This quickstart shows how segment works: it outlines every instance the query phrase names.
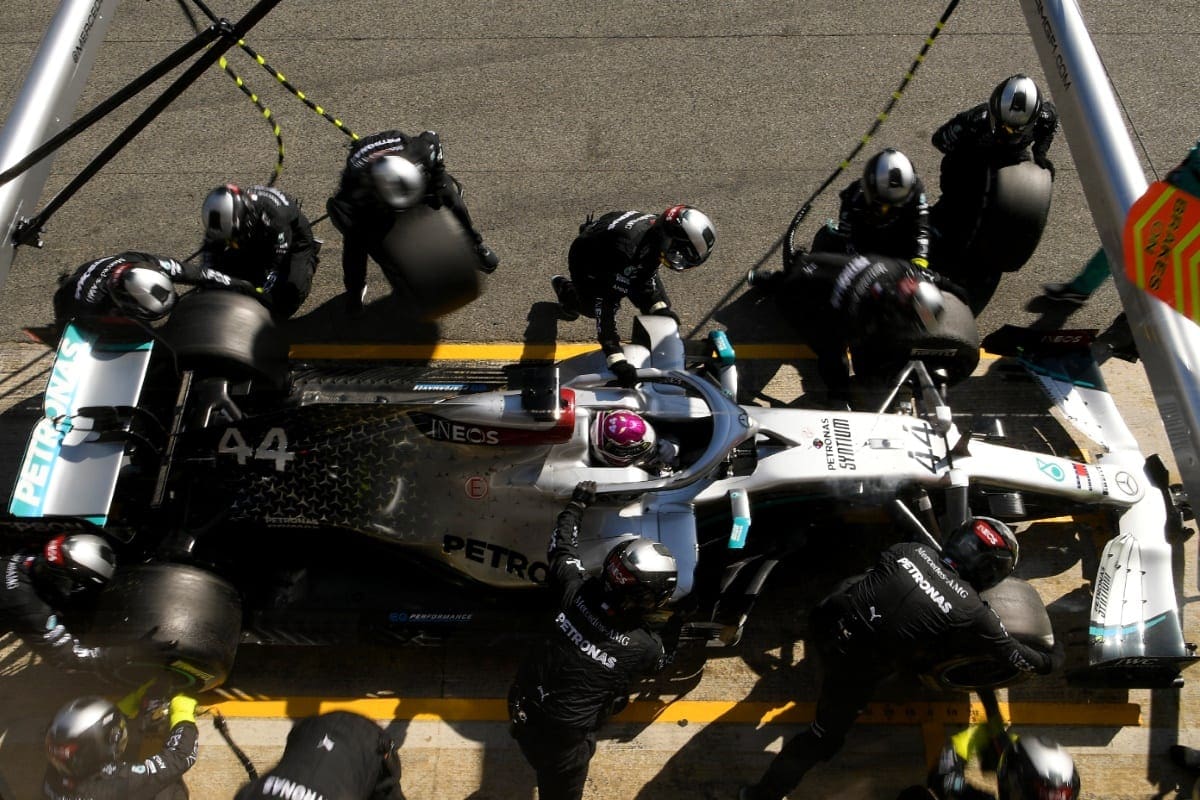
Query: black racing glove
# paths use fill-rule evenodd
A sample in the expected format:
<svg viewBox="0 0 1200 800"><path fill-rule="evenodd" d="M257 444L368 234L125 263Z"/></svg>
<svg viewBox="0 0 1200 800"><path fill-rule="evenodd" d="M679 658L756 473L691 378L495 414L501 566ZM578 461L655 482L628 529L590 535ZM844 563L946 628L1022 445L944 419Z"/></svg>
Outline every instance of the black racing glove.
<svg viewBox="0 0 1200 800"><path fill-rule="evenodd" d="M674 321L678 327L681 323L679 315L670 307L662 307L651 312L652 315L668 317Z"/></svg>
<svg viewBox="0 0 1200 800"><path fill-rule="evenodd" d="M610 367L611 372L615 375L620 385L625 388L633 388L638 383L637 370L628 360L621 360L612 364Z"/></svg>
<svg viewBox="0 0 1200 800"><path fill-rule="evenodd" d="M1053 163L1049 158L1044 155L1040 156L1035 156L1035 163L1040 167L1047 170L1050 174L1053 181L1055 177L1056 171Z"/></svg>
<svg viewBox="0 0 1200 800"><path fill-rule="evenodd" d="M569 502L576 505L581 509L585 509L595 502L596 496L596 481L582 481L576 486Z"/></svg>

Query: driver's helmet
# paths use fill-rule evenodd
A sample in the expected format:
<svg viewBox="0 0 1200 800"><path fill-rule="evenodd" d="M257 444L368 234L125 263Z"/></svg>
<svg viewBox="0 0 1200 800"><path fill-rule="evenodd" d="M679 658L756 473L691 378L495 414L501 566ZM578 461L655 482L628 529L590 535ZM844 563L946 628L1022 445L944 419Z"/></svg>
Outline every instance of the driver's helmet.
<svg viewBox="0 0 1200 800"><path fill-rule="evenodd" d="M862 187L865 199L872 210L880 216L886 216L895 208L905 205L912 199L916 191L917 180L914 168L908 157L896 149L886 148L868 159L864 168L862 179Z"/></svg>
<svg viewBox="0 0 1200 800"><path fill-rule="evenodd" d="M921 280L913 275L905 275L896 284L896 298L903 315L909 319L921 330L928 333L935 330L944 312L945 301L941 289L929 281Z"/></svg>
<svg viewBox="0 0 1200 800"><path fill-rule="evenodd" d="M156 320L168 315L178 298L172 279L161 271L152 267L123 263L114 268L107 278L108 291L114 305L126 315L143 320Z"/></svg>
<svg viewBox="0 0 1200 800"><path fill-rule="evenodd" d="M248 216L244 194L236 184L228 183L213 190L206 196L202 206L202 221L204 226L206 242L229 242L239 240L246 232Z"/></svg>
<svg viewBox="0 0 1200 800"><path fill-rule="evenodd" d="M1006 524L995 518L977 516L969 519L952 532L946 540L941 551L942 560L951 566L979 592L998 584L1012 573L1019 559L1019 546L1015 535Z"/></svg>
<svg viewBox="0 0 1200 800"><path fill-rule="evenodd" d="M128 740L127 722L124 716L112 702L97 696L86 696L70 701L57 712L47 732L45 740L48 760L60 774L77 779L83 779L95 774L105 765L119 761L125 750Z"/></svg>
<svg viewBox="0 0 1200 800"><path fill-rule="evenodd" d="M41 557L36 560L35 573L39 581L50 584L64 596L103 587L112 577L116 568L116 557L109 543L99 536L91 534L61 534L46 541L43 547Z"/></svg>
<svg viewBox="0 0 1200 800"><path fill-rule="evenodd" d="M1070 754L1058 743L1037 736L1022 736L1009 743L1001 757L997 772L999 800L1076 800L1080 793L1080 779Z"/></svg>
<svg viewBox="0 0 1200 800"><path fill-rule="evenodd" d="M386 155L377 159L371 164L370 173L377 193L381 200L389 206L396 209L410 208L424 196L426 189L426 178L422 169L406 157L395 155Z"/></svg>
<svg viewBox="0 0 1200 800"><path fill-rule="evenodd" d="M700 266L708 258L715 244L715 227L709 217L697 209L686 205L674 205L665 210L657 222L661 238L660 263L677 272Z"/></svg>
<svg viewBox="0 0 1200 800"><path fill-rule="evenodd" d="M605 558L602 570L602 578L606 594L614 606L625 612L651 611L662 606L670 599L677 585L677 566L675 558L664 544L644 538L635 538L624 541L613 548Z"/></svg>
<svg viewBox="0 0 1200 800"><path fill-rule="evenodd" d="M1010 139L1016 139L1026 132L1035 121L1041 108L1040 93L1034 81L1023 74L1017 74L1006 79L995 88L988 101L989 119L993 132L998 136Z"/></svg>
<svg viewBox="0 0 1200 800"><path fill-rule="evenodd" d="M610 466L623 467L638 463L655 452L657 438L653 427L637 413L626 410L597 412L591 428L591 449L596 458Z"/></svg>

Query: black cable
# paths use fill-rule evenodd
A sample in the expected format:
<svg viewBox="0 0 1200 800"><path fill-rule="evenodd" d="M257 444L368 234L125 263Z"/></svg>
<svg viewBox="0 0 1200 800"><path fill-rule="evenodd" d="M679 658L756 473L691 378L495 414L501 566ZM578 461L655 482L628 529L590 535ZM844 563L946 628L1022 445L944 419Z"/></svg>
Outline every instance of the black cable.
<svg viewBox="0 0 1200 800"><path fill-rule="evenodd" d="M220 31L214 26L197 33L194 38L142 74L35 149L11 167L0 173L0 185L4 185L21 174L82 132L164 75L182 63L217 38Z"/></svg>
<svg viewBox="0 0 1200 800"><path fill-rule="evenodd" d="M220 711L213 709L213 725L228 745L247 773L251 781L257 780L259 776L253 763L247 755L233 740L229 731L227 723Z"/></svg>
<svg viewBox="0 0 1200 800"><path fill-rule="evenodd" d="M38 241L42 229L48 219L122 149L146 127L249 30L270 12L281 0L260 0L235 24L231 25L223 19L218 27L220 34L218 40L190 66L145 110L36 215L19 223L14 231L12 239L16 244L30 244Z"/></svg>
<svg viewBox="0 0 1200 800"><path fill-rule="evenodd" d="M793 218L787 230L751 268L750 273L764 265L783 244L788 244L783 256L786 268L795 254L793 241L796 230L811 210L812 204L848 166L879 129L893 109L924 60L932 45L957 7L959 0L951 0L945 9L884 108L878 115L866 133L837 167L807 199ZM724 296L696 325L685 338L690 339L710 320L715 313L739 291L747 279L744 273Z"/></svg>
<svg viewBox="0 0 1200 800"><path fill-rule="evenodd" d="M234 82L240 91L253 103L267 123L271 126L271 131L275 138L277 147L277 156L275 166L271 176L265 185L273 187L281 174L283 169L285 155L285 147L279 124L269 108L262 103L259 97L228 64L226 59L223 55L218 61L218 65ZM184 0L177 0L178 5L194 29L198 29L199 24Z"/></svg>
<svg viewBox="0 0 1200 800"><path fill-rule="evenodd" d="M324 108L310 100L305 94L289 82L283 74L270 64L257 52L243 40L238 40L238 47L253 59L268 72L287 90L304 103L307 107L332 124L339 130L348 136L353 141L357 141L360 137L352 131L339 119L329 114ZM192 0L200 9L203 13L211 19L215 19L212 11L200 0Z"/></svg>

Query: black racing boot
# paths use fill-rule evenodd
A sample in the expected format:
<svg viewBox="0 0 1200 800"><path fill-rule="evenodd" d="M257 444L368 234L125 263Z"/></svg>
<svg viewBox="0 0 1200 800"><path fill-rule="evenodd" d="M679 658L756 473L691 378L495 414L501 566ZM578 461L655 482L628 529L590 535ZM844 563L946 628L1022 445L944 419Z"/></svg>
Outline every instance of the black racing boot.
<svg viewBox="0 0 1200 800"><path fill-rule="evenodd" d="M487 274L491 274L497 269L499 262L498 256L489 248L480 241L475 244L474 250L480 262L479 267L480 272Z"/></svg>

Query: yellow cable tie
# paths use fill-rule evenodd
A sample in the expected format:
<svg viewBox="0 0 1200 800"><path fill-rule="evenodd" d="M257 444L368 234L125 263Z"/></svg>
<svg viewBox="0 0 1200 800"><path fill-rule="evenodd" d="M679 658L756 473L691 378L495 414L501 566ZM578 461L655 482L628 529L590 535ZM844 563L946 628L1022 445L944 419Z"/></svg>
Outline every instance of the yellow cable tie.
<svg viewBox="0 0 1200 800"><path fill-rule="evenodd" d="M297 91L296 94L297 97L302 100L307 99L302 91Z"/></svg>
<svg viewBox="0 0 1200 800"><path fill-rule="evenodd" d="M281 132L280 128L277 123L275 123L273 128L273 132L275 136L279 136Z"/></svg>
<svg viewBox="0 0 1200 800"><path fill-rule="evenodd" d="M839 165L839 169L845 169L849 167L851 162L847 160L843 160Z"/></svg>
<svg viewBox="0 0 1200 800"><path fill-rule="evenodd" d="M219 66L223 68L227 68L227 59L223 56L221 56L218 61Z"/></svg>
<svg viewBox="0 0 1200 800"><path fill-rule="evenodd" d="M256 55L255 58L256 62L261 65L265 65L265 59L260 55Z"/></svg>
<svg viewBox="0 0 1200 800"><path fill-rule="evenodd" d="M264 107L263 112L264 117L270 119L271 115L271 112L269 108Z"/></svg>
<svg viewBox="0 0 1200 800"><path fill-rule="evenodd" d="M341 128L343 127L343 123L341 120L336 119L332 120L336 127Z"/></svg>
<svg viewBox="0 0 1200 800"><path fill-rule="evenodd" d="M275 78L282 83L287 81L285 77L281 72L275 71Z"/></svg>
<svg viewBox="0 0 1200 800"><path fill-rule="evenodd" d="M939 20L935 25L935 28L940 31L944 28L945 23Z"/></svg>
<svg viewBox="0 0 1200 800"><path fill-rule="evenodd" d="M356 134L351 133L351 140L353 141L357 141L361 138Z"/></svg>
<svg viewBox="0 0 1200 800"><path fill-rule="evenodd" d="M916 58L916 62L921 63L923 63L925 57L923 54L919 54Z"/></svg>
<svg viewBox="0 0 1200 800"><path fill-rule="evenodd" d="M888 114L887 112L881 112L877 117L877 121L882 123L887 120Z"/></svg>
<svg viewBox="0 0 1200 800"><path fill-rule="evenodd" d="M318 105L319 106L315 106L315 111L319 114L325 115L324 114L325 112L323 108Z"/></svg>
<svg viewBox="0 0 1200 800"><path fill-rule="evenodd" d="M239 39L237 43L240 47L245 47L246 43L244 39Z"/></svg>
<svg viewBox="0 0 1200 800"><path fill-rule="evenodd" d="M902 93L903 92L897 90L897 91L893 92L892 97L895 101L901 99Z"/></svg>
<svg viewBox="0 0 1200 800"><path fill-rule="evenodd" d="M860 143L864 145L868 143L872 135L868 134L866 135L865 135L861 138Z"/></svg>
<svg viewBox="0 0 1200 800"><path fill-rule="evenodd" d="M905 80L910 80L914 77L914 73L910 71L905 73Z"/></svg>
<svg viewBox="0 0 1200 800"><path fill-rule="evenodd" d="M934 42L934 38L932 37L928 37L925 42L927 46L931 46Z"/></svg>

